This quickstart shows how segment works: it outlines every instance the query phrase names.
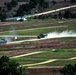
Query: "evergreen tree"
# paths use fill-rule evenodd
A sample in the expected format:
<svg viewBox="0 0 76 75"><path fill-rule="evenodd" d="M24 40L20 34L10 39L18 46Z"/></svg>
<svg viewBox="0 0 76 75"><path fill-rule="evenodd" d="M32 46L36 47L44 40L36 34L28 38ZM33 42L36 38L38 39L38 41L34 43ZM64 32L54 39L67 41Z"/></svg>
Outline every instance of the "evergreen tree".
<svg viewBox="0 0 76 75"><path fill-rule="evenodd" d="M38 0L30 0L29 3L31 9L36 7Z"/></svg>
<svg viewBox="0 0 76 75"><path fill-rule="evenodd" d="M65 66L59 71L64 75L76 75L76 64L73 65L69 64Z"/></svg>
<svg viewBox="0 0 76 75"><path fill-rule="evenodd" d="M0 7L0 12L2 9L0 5Z"/></svg>
<svg viewBox="0 0 76 75"><path fill-rule="evenodd" d="M20 5L17 11L16 16L23 16L25 14L30 14L30 12L31 8L30 8L29 4L23 4L21 5Z"/></svg>
<svg viewBox="0 0 76 75"><path fill-rule="evenodd" d="M51 1L53 5L54 5L58 2L51 0L53 1Z"/></svg>
<svg viewBox="0 0 76 75"><path fill-rule="evenodd" d="M58 18L61 19L63 18L61 17L63 17L61 12L58 13Z"/></svg>
<svg viewBox="0 0 76 75"><path fill-rule="evenodd" d="M14 7L18 4L16 0L12 0L10 3L12 7Z"/></svg>
<svg viewBox="0 0 76 75"><path fill-rule="evenodd" d="M39 4L38 9L42 12L46 7L47 9L49 5L48 2L47 2L44 0L38 0L38 6Z"/></svg>
<svg viewBox="0 0 76 75"><path fill-rule="evenodd" d="M64 18L70 18L71 17L71 13L70 10L66 10L64 13Z"/></svg>
<svg viewBox="0 0 76 75"><path fill-rule="evenodd" d="M20 7L17 11L16 16L23 16L25 13L26 12L22 9Z"/></svg>
<svg viewBox="0 0 76 75"><path fill-rule="evenodd" d="M71 3L76 3L76 0L71 0Z"/></svg>
<svg viewBox="0 0 76 75"><path fill-rule="evenodd" d="M11 2L7 2L6 5L8 10L11 10L12 8L11 4L9 3Z"/></svg>
<svg viewBox="0 0 76 75"><path fill-rule="evenodd" d="M1 21L5 21L6 17L6 13L0 12L0 19Z"/></svg>

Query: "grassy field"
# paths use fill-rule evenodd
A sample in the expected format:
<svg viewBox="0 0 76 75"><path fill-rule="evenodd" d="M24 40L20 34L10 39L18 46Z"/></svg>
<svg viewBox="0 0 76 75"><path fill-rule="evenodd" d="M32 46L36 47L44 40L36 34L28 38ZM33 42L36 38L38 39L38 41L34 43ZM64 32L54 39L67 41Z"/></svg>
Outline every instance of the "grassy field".
<svg viewBox="0 0 76 75"><path fill-rule="evenodd" d="M43 66L47 65L45 66L64 66L68 64L75 64L76 63L76 59L74 60L61 60L55 61L51 63L46 64ZM38 66L42 66L44 65L40 65Z"/></svg>
<svg viewBox="0 0 76 75"><path fill-rule="evenodd" d="M72 19L67 20L63 19L65 20L55 20L49 19L51 20L48 19L46 20L37 20L31 21L33 20L22 22L21 24L21 22L18 24L3 25L0 25L0 32L1 30L0 35L37 35L41 33L48 33L54 31L60 32L63 31L68 30L71 31L69 30L76 31L75 27L76 29L76 24L75 26L76 22L75 19L71 20Z"/></svg>
<svg viewBox="0 0 76 75"><path fill-rule="evenodd" d="M76 61L75 59L74 60L68 60L70 58L76 57L76 49L44 49L44 50L40 50L41 53L38 53L38 54L32 54L32 55L22 56L17 58L10 58L20 63L20 65L37 64L37 63L42 63L42 62L45 62L50 60L53 60L53 59L58 59L55 61L54 62L49 62L50 63L40 64L40 65L36 65L31 67L40 67L40 66L63 66L70 63L70 64L74 64ZM4 51L4 53L0 53L0 58L1 56L6 55L6 56L9 56L9 57L13 55L13 56L21 55L22 54L23 55L25 53L25 54L28 54L28 53L26 53L27 51L26 49L25 52L23 52L23 54L21 53L21 54L17 54L18 52L17 51L15 52L12 51L12 54L10 55L10 52L9 51L7 51L8 53L6 53L6 51ZM36 52L36 50L31 50L31 51L28 51L28 52L31 52L32 53L32 52ZM37 50L38 52L39 50ZM0 52L2 52L1 50ZM14 53L16 53L14 54ZM20 51L19 51L20 52Z"/></svg>
<svg viewBox="0 0 76 75"><path fill-rule="evenodd" d="M9 58L15 60L21 64L19 65L23 65L31 67L44 67L59 66L63 66L67 64L72 64L76 63L76 59L72 60L67 60L70 58L76 57L76 37L70 37L66 38L60 38L48 39L37 41L27 41L27 42L25 41L19 44L19 43L14 44L10 44L0 45L0 57L4 55L11 57ZM73 20L69 19L68 20L66 19L62 20L56 19L58 20L51 19L47 19L45 20L32 20L21 22L17 23L19 22L12 24L14 23L10 24L8 22L5 26L5 23L4 25L0 24L0 35L26 35L24 36L28 35L33 36L33 35L37 36L41 33L47 33L55 31L58 32L67 31L65 30L69 31L73 31L76 32L76 19L71 19ZM23 56L16 58L10 58L12 57L21 55L25 54L25 55L30 53L37 52L39 51L42 53L33 54L25 56ZM50 75L50 73L46 73L46 69L45 72L45 73L40 72L43 73L40 75ZM32 74L32 75L36 75L37 74ZM52 74L55 75L57 74ZM37 38L36 36L35 38ZM55 61L52 61L53 60ZM38 74L39 75L39 72Z"/></svg>
<svg viewBox="0 0 76 75"><path fill-rule="evenodd" d="M42 65L47 66L57 66L57 65L60 66L71 63L75 63L76 61L76 60L66 60L69 58L76 57L76 49L56 49L55 51L49 50L45 50L42 52L37 54L25 56L18 58L13 58L13 60L15 60L21 64L24 65L22 64L27 64L25 65L29 64L33 64L43 62L54 59L60 59L58 60L50 63L39 65L36 66L40 66L44 66ZM64 60L64 64L63 62ZM58 63L59 63L59 64L58 65ZM54 65L54 64L55 64L55 65Z"/></svg>
<svg viewBox="0 0 76 75"><path fill-rule="evenodd" d="M76 57L76 37L72 38L68 37L70 38L59 38L43 40L32 42L28 42L24 41L23 43L19 44L10 44L0 45L0 57L4 55L9 56L7 57L11 57L9 58L16 61L22 65L23 65L31 67L36 67L36 68L40 67L44 67L59 66L63 66L67 64L74 64L76 63L76 59L71 60L70 58ZM37 36L42 33L58 32L67 31L65 30L70 31L74 31L76 34L76 19L53 19L49 18L47 19L43 19L45 20L39 19L30 19L26 21L20 22L0 22L0 36L3 35L22 35L20 36L25 35L25 36L28 35L33 36L33 35ZM39 73L33 74L36 72L34 71L35 72L31 75L58 75L60 74L51 74L50 72L46 72L49 70L47 68L47 71L45 67L45 70L40 73L38 72L40 71L36 71ZM40 53L28 55L26 55L27 54L35 52L37 52L40 51ZM22 56L17 58L10 58L16 56L23 55L24 53L25 55L26 56ZM55 5L54 4L55 8L50 7L53 8L50 10L55 9L60 7ZM63 4L62 4L62 6L67 6ZM34 69L30 70L33 71L33 70ZM56 60L54 61L51 60ZM51 71L50 69L49 71Z"/></svg>
<svg viewBox="0 0 76 75"><path fill-rule="evenodd" d="M48 27L50 28L42 28L30 30L25 30L13 31L9 31L0 33L0 35L32 35L30 36L35 35L39 35L41 33L48 33L54 31L61 32L65 30L68 30L67 27L63 27L53 28ZM13 33L14 32L16 33Z"/></svg>
<svg viewBox="0 0 76 75"><path fill-rule="evenodd" d="M10 44L0 45L0 51L11 51L22 50L22 53L24 49L25 51L28 50L28 51L33 50L38 50L36 51L40 50L44 49L42 50L47 49L58 49L56 48L60 49L58 48L64 49L65 46L66 49L71 48L71 49L75 48L76 44L76 40L75 37L71 37L67 38L59 38L49 39L37 41L25 41L19 44L18 43ZM71 46L71 44L72 44L72 45Z"/></svg>

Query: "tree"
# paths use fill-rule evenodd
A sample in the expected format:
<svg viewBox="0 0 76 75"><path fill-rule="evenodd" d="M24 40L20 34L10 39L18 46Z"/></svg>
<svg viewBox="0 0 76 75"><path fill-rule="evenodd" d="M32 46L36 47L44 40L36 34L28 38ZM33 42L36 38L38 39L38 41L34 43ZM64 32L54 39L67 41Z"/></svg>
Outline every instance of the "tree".
<svg viewBox="0 0 76 75"><path fill-rule="evenodd" d="M30 8L29 4L24 4L20 5L17 11L16 16L23 16L25 14L29 14L31 9Z"/></svg>
<svg viewBox="0 0 76 75"><path fill-rule="evenodd" d="M10 1L12 2L5 2L4 5L8 8L6 9L10 10L18 4L19 3L15 0Z"/></svg>
<svg viewBox="0 0 76 75"><path fill-rule="evenodd" d="M10 59L6 56L2 56L0 59L0 74L3 75L26 75L28 74L24 72L26 71L21 67L18 66L20 65L16 62Z"/></svg>
<svg viewBox="0 0 76 75"><path fill-rule="evenodd" d="M44 0L38 0L37 3L39 11L42 12L46 7L47 9L49 5L48 2L47 2Z"/></svg>
<svg viewBox="0 0 76 75"><path fill-rule="evenodd" d="M41 12L43 9L48 7L48 2L47 2L44 0L30 0L29 2L29 6L32 8L30 9L38 7L38 8ZM36 10L37 10L37 9L36 8Z"/></svg>
<svg viewBox="0 0 76 75"><path fill-rule="evenodd" d="M2 9L0 5L0 7L0 12Z"/></svg>
<svg viewBox="0 0 76 75"><path fill-rule="evenodd" d="M65 66L59 71L64 75L76 75L76 64L73 65L69 64Z"/></svg>
<svg viewBox="0 0 76 75"><path fill-rule="evenodd" d="M13 0L9 3L13 6L11 7L14 7L18 4L16 0Z"/></svg>
<svg viewBox="0 0 76 75"><path fill-rule="evenodd" d="M12 8L11 4L9 3L11 2L7 2L6 5L8 10L11 10Z"/></svg>
<svg viewBox="0 0 76 75"><path fill-rule="evenodd" d="M71 3L76 3L76 0L71 0Z"/></svg>
<svg viewBox="0 0 76 75"><path fill-rule="evenodd" d="M55 1L51 1L54 6L57 2Z"/></svg>
<svg viewBox="0 0 76 75"><path fill-rule="evenodd" d="M6 13L0 12L0 19L1 21L5 21L6 17Z"/></svg>
<svg viewBox="0 0 76 75"><path fill-rule="evenodd" d="M20 10L21 9L27 14L29 14L31 9L30 8L29 4L23 4L20 6Z"/></svg>
<svg viewBox="0 0 76 75"><path fill-rule="evenodd" d="M25 12L24 10L19 8L17 11L16 16L22 16L26 13Z"/></svg>
<svg viewBox="0 0 76 75"><path fill-rule="evenodd" d="M66 10L64 13L64 18L70 18L71 17L71 13L70 10Z"/></svg>
<svg viewBox="0 0 76 75"><path fill-rule="evenodd" d="M65 0L64 0L65 2L67 1Z"/></svg>
<svg viewBox="0 0 76 75"><path fill-rule="evenodd" d="M30 0L29 3L29 4L31 8L31 9L36 7L36 6L38 2L38 0Z"/></svg>
<svg viewBox="0 0 76 75"><path fill-rule="evenodd" d="M63 17L61 12L59 10L58 17L59 19L63 19L61 18Z"/></svg>
<svg viewBox="0 0 76 75"><path fill-rule="evenodd" d="M48 8L49 5L48 2L44 2L43 8Z"/></svg>
<svg viewBox="0 0 76 75"><path fill-rule="evenodd" d="M5 7L7 4L5 1L4 3Z"/></svg>
<svg viewBox="0 0 76 75"><path fill-rule="evenodd" d="M26 2L30 0L28 0L15 0L18 2Z"/></svg>

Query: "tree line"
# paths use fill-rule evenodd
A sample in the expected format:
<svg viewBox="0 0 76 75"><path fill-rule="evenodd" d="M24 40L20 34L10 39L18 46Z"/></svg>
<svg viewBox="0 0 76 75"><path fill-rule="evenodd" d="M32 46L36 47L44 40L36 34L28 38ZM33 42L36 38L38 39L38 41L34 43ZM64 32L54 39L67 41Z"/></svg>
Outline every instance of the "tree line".
<svg viewBox="0 0 76 75"><path fill-rule="evenodd" d="M41 12L48 8L49 7L49 3L44 0L12 0L9 2L5 2L4 4L6 8L5 9L1 7L0 8L0 19L1 21L5 21L6 17L7 17L7 13L11 10L12 10L12 8L17 6L19 1L26 1L24 2L28 1L28 3L20 5L15 14L11 16L22 16L26 14L27 16L27 14L31 14L31 12L35 7L36 11ZM58 12L57 16L55 13L53 17L52 15L53 18L57 18L57 17L61 19L62 17L67 18L76 18L76 13L72 13L68 10L67 9L64 13ZM41 18L44 19L42 18L46 18L48 17L42 15L38 17ZM76 3L76 0L71 0L71 3ZM54 6L55 4L57 3L53 1L52 2ZM65 0L65 1L66 1L67 0ZM50 16L49 15L49 17L50 17Z"/></svg>
<svg viewBox="0 0 76 75"><path fill-rule="evenodd" d="M5 8L0 7L0 19L1 21L5 21L5 20L7 16L7 14L5 14L11 10L11 9L17 5L18 5L17 1L15 0L11 0L11 2L4 2Z"/></svg>
<svg viewBox="0 0 76 75"><path fill-rule="evenodd" d="M48 8L48 2L47 2L44 0L31 0L26 4L24 4L20 5L15 16L23 16L25 14L31 14L31 10L34 8L37 8L35 9L41 12L45 9Z"/></svg>
<svg viewBox="0 0 76 75"><path fill-rule="evenodd" d="M64 10L64 12L61 11L53 13L52 15L52 13L43 15L33 17L33 19L43 19L43 20L47 18L48 18L61 19L67 19L72 18L70 19L76 18L76 13L72 13L70 10Z"/></svg>
<svg viewBox="0 0 76 75"><path fill-rule="evenodd" d="M5 2L4 4L7 8L7 10L10 10L17 5L18 5L18 2L15 0L11 0L11 2Z"/></svg>

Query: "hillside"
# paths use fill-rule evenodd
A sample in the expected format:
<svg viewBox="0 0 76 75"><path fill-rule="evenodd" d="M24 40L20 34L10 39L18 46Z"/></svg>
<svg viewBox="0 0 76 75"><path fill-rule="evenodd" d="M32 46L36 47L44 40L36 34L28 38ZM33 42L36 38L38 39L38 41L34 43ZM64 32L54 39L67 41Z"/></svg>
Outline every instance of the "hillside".
<svg viewBox="0 0 76 75"><path fill-rule="evenodd" d="M0 0L0 6L3 7L4 7L4 2L10 2L12 0Z"/></svg>
<svg viewBox="0 0 76 75"><path fill-rule="evenodd" d="M6 22L7 21L1 22L0 23L0 58L3 56L7 56L11 59L18 62L20 65L20 67L26 68L25 73L26 71L28 75L62 75L62 73L60 73L61 68L66 65L69 64L74 64L76 63L76 4L74 3L70 3L70 1L68 0L54 0L58 2L55 4L52 3L51 0L47 0L45 1L49 1L49 6L47 9L40 11L42 12L36 11L38 10L37 7L32 9L31 13L32 14L28 16L36 15L30 18L25 18L28 20L24 21L18 21L14 20ZM15 14L19 7L19 5L26 4L28 0L16 0L19 1L17 5L10 10L6 10L8 9L4 6L4 2L9 2L12 0L0 0L0 5L2 8L0 12L1 13L3 13L2 12L7 14L8 17L12 17L12 19L14 14ZM69 16L73 15L74 17L75 15L74 19L73 17L66 18L64 17L65 11L70 11L70 15ZM9 66L5 63L4 62L4 67L6 70L6 66ZM50 11L53 13L52 14L50 13L46 14ZM62 14L61 13L59 17L59 13L60 11ZM55 18L51 16L54 15L55 15ZM69 7L69 10L65 8L66 8ZM3 11L2 9L7 9ZM61 9L66 9L64 10L59 10ZM71 5L73 5L72 9L71 6ZM2 15L0 13L0 18L1 16ZM37 14L41 14L42 15L37 15ZM25 15L25 17L27 16L29 15ZM61 19L60 17L61 15L62 17ZM52 12L53 10L55 12ZM22 20L22 15L21 18ZM64 8L62 8L63 6ZM0 65L1 67L1 63ZM11 72L10 74L12 74ZM2 75L4 75L3 73ZM56 11L57 10L59 11ZM73 13L75 14L72 14Z"/></svg>
<svg viewBox="0 0 76 75"><path fill-rule="evenodd" d="M40 11L39 10L38 7L34 8L31 10L31 14L39 13L39 12L44 12L49 10L54 10L54 9L57 9L62 7L65 7L66 6L74 5L70 3L70 1L67 0L67 1L64 1L64 0L59 0L59 2L58 1L56 1L56 4L54 4L51 2L51 0L46 0L46 1L49 1L49 7L47 9L44 9L44 10ZM27 0L25 0L25 1L24 0L17 0L18 1L18 5L14 7L11 10L8 10L7 12L6 7L4 4L5 2L10 2L11 0L0 0L0 6L3 7L3 9L5 9L6 11L5 11L7 15L7 17L12 17L13 15L15 15L20 5L22 5L22 4L27 4L28 2L26 2ZM24 1L24 2L23 1ZM73 11L74 11L74 10Z"/></svg>
<svg viewBox="0 0 76 75"><path fill-rule="evenodd" d="M4 3L6 2L10 2L12 0L0 0L0 6L4 7ZM20 0L16 0L19 2L25 2L29 0L22 0L24 1Z"/></svg>

